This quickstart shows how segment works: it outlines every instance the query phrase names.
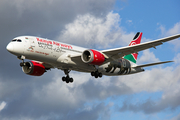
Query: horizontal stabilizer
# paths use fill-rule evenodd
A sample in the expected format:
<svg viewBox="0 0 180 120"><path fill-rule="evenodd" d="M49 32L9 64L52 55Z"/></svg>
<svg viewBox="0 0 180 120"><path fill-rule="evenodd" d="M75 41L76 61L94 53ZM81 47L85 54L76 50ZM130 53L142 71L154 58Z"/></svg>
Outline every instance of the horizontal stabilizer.
<svg viewBox="0 0 180 120"><path fill-rule="evenodd" d="M147 64L135 66L134 68L146 67L151 66L162 64L172 62L174 61L163 61L165 62L160 62Z"/></svg>

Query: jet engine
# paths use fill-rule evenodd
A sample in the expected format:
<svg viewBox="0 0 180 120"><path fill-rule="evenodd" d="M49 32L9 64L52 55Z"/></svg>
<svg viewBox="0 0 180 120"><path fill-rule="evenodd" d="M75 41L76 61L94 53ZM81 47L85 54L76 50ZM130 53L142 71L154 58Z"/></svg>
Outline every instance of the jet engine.
<svg viewBox="0 0 180 120"><path fill-rule="evenodd" d="M22 71L27 74L30 75L36 76L40 76L44 74L45 70L45 67L41 64L37 62L33 61L29 61L31 62L25 62L23 66L22 67Z"/></svg>
<svg viewBox="0 0 180 120"><path fill-rule="evenodd" d="M87 50L85 50L82 54L81 58L84 63L88 63L94 65L99 65L103 64L103 63L105 60L105 58L103 54L95 50L91 49Z"/></svg>
<svg viewBox="0 0 180 120"><path fill-rule="evenodd" d="M118 59L119 60L109 62L101 66L100 67L101 70L111 75L113 74L114 75L120 75L129 74L131 71L131 65L129 61L123 58L122 58Z"/></svg>

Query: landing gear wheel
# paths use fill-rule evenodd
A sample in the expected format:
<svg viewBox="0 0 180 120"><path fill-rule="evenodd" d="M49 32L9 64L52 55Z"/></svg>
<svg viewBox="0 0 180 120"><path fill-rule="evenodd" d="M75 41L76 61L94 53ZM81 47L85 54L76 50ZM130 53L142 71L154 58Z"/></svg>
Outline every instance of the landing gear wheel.
<svg viewBox="0 0 180 120"><path fill-rule="evenodd" d="M26 63L24 61L20 63L21 68L22 67L26 65Z"/></svg>
<svg viewBox="0 0 180 120"><path fill-rule="evenodd" d="M65 79L67 84L68 82L69 84L69 76L67 75Z"/></svg>
<svg viewBox="0 0 180 120"><path fill-rule="evenodd" d="M66 83L69 83L70 82L69 79L66 79Z"/></svg>
<svg viewBox="0 0 180 120"><path fill-rule="evenodd" d="M20 64L21 67L25 65L24 64L22 61Z"/></svg>
<svg viewBox="0 0 180 120"><path fill-rule="evenodd" d="M21 55L21 56L16 57L21 60L23 61L20 63L21 68L22 67L26 65L24 61L25 57L26 56Z"/></svg>
<svg viewBox="0 0 180 120"><path fill-rule="evenodd" d="M99 74L99 72L97 70L95 73L95 76L98 76Z"/></svg>
<svg viewBox="0 0 180 120"><path fill-rule="evenodd" d="M70 70L66 70L68 69L64 70L64 72L67 76L66 77L62 77L62 81L66 82L67 83L71 82L72 83L74 81L73 78L70 78L69 75Z"/></svg>
<svg viewBox="0 0 180 120"><path fill-rule="evenodd" d="M95 78L98 78L98 75L95 75Z"/></svg>
<svg viewBox="0 0 180 120"><path fill-rule="evenodd" d="M95 76L95 72L91 72L91 76Z"/></svg>
<svg viewBox="0 0 180 120"><path fill-rule="evenodd" d="M101 78L102 77L102 73L101 73L97 71L93 72L91 72L91 76L94 76L96 78L100 77Z"/></svg>
<svg viewBox="0 0 180 120"><path fill-rule="evenodd" d="M102 77L102 73L99 73L99 77L101 78Z"/></svg>
<svg viewBox="0 0 180 120"><path fill-rule="evenodd" d="M66 77L62 77L62 80L63 82L66 81Z"/></svg>
<svg viewBox="0 0 180 120"><path fill-rule="evenodd" d="M72 83L73 82L73 78L71 78L68 80Z"/></svg>

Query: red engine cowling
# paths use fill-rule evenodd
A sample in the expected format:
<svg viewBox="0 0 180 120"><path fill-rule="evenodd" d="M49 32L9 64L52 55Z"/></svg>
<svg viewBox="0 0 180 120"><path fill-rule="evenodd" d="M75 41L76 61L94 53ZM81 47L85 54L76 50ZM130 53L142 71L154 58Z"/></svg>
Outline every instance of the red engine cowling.
<svg viewBox="0 0 180 120"><path fill-rule="evenodd" d="M99 65L103 64L103 63L105 60L105 58L103 54L95 50L89 49L90 50L85 50L82 55L81 58L83 62L88 63L94 65Z"/></svg>
<svg viewBox="0 0 180 120"><path fill-rule="evenodd" d="M23 72L29 75L38 76L39 76L43 75L45 71L45 67L41 64L37 62L33 61L29 61L31 62L26 62L24 66L22 66L22 68Z"/></svg>

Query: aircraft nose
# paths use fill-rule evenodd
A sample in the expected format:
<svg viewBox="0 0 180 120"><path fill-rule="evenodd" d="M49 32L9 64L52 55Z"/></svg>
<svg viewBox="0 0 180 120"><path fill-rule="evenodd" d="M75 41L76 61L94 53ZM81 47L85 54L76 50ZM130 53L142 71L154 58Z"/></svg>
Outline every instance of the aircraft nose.
<svg viewBox="0 0 180 120"><path fill-rule="evenodd" d="M13 52L14 48L13 44L11 43L9 43L6 47L6 48L9 52Z"/></svg>

